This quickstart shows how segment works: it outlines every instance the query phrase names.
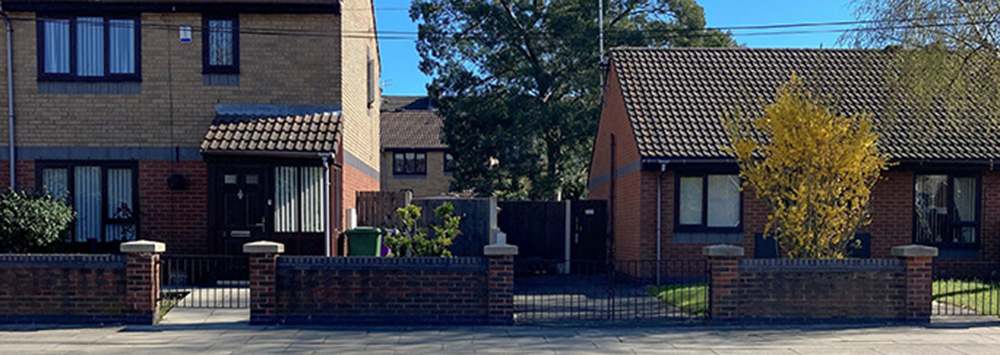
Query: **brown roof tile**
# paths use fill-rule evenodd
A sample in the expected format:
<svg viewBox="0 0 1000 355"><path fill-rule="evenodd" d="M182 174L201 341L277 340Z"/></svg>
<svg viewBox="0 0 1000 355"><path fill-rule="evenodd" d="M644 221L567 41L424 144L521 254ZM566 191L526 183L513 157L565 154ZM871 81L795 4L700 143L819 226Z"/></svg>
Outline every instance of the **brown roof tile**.
<svg viewBox="0 0 1000 355"><path fill-rule="evenodd" d="M436 149L443 149L447 147L441 140L441 130L443 123L442 119L434 110L402 110L404 111L381 112L381 119L380 132L382 149L405 148Z"/></svg>
<svg viewBox="0 0 1000 355"><path fill-rule="evenodd" d="M873 114L874 128L880 137L881 148L895 159L958 159L981 160L1000 158L1000 137L994 123L984 115L971 115L952 120L943 118L943 108L932 108L929 114L917 114L917 110L902 110L895 116L887 114L888 94L884 88L889 56L883 51L831 49L673 49L617 48L609 53L619 79L626 108L641 154L645 158L730 158L722 149L730 144L719 118L737 109L755 116L761 112L763 103L772 101L778 87L788 81L794 71L805 82L833 99L836 109L846 114Z"/></svg>
<svg viewBox="0 0 1000 355"><path fill-rule="evenodd" d="M305 115L285 116L265 116L230 114L218 114L209 128L201 145L201 150L207 153L237 151L283 152L301 152L336 153L337 141L340 136L340 126L341 118L339 113L318 113ZM311 129L312 133L304 132Z"/></svg>

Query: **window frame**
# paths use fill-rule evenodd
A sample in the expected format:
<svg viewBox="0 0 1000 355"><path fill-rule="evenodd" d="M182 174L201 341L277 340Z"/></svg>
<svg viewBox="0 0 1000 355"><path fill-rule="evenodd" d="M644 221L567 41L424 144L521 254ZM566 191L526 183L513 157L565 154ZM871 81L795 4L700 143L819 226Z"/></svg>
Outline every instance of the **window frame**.
<svg viewBox="0 0 1000 355"><path fill-rule="evenodd" d="M956 249L979 249L982 244L982 203L983 197L982 174L964 172L952 173L936 170L914 172L911 187L911 198L912 222L911 239L916 244L934 246L939 248ZM918 221L916 210L916 184L920 176L943 175L947 177L948 194L947 199L948 216L946 229L951 233L955 228L972 227L976 229L976 238L974 243L936 242L917 241ZM976 199L975 203L974 222L962 222L954 221L957 217L957 210L954 200L955 178L971 178L975 180Z"/></svg>
<svg viewBox="0 0 1000 355"><path fill-rule="evenodd" d="M93 243L104 244L120 243L126 241L107 241L106 230L108 225L121 225L134 224L136 240L140 239L141 225L139 198L138 164L134 161L77 161L55 160L45 160L43 161L36 161L35 166L36 190L40 191L44 190L44 170L49 169L66 169L67 177L67 203L74 208L75 188L75 168L79 166L88 166L99 167L101 171L101 221L100 236L98 240L88 239L84 241L78 241L72 234L67 244L78 245ZM113 169L131 169L132 191L132 219L114 218L110 217L106 199L108 191L107 171ZM70 228L75 228L75 219Z"/></svg>
<svg viewBox="0 0 1000 355"><path fill-rule="evenodd" d="M393 176L427 176L427 151L411 150L400 150L392 152L393 170ZM405 172L405 167L406 163L405 154L414 152L414 160L419 161L416 157L418 155L424 155L423 164L423 168L418 170L422 170L421 172L409 173ZM395 158L397 154L404 154L404 159L403 167L401 167L397 164L397 160Z"/></svg>
<svg viewBox="0 0 1000 355"><path fill-rule="evenodd" d="M94 14L80 13L66 14L55 13L51 14L40 14L36 21L36 44L37 80L52 82L138 82L142 80L141 59L142 48L141 44L142 32L141 16L134 14ZM104 46L103 50L104 60L103 66L104 76L78 76L77 71L77 48L78 42L76 20L81 17L99 17L103 19L103 38ZM134 50L135 56L134 73L120 74L113 74L110 70L110 51L111 47L109 25L109 20L134 20ZM45 38L44 27L46 20L69 20L69 73L46 73L45 68L45 47L44 42Z"/></svg>
<svg viewBox="0 0 1000 355"><path fill-rule="evenodd" d="M221 14L209 13L202 15L202 59L203 65L202 74L240 74L240 43L239 14ZM211 65L209 56L211 52L210 43L210 31L209 22L215 20L228 20L233 22L232 28L233 34L232 44L233 48L233 65Z"/></svg>
<svg viewBox="0 0 1000 355"><path fill-rule="evenodd" d="M457 167L457 163L454 158L454 156L450 153L445 152L442 156L443 162L443 172L446 174L451 174L455 171ZM451 164L449 167L449 161L448 157L451 157Z"/></svg>
<svg viewBox="0 0 1000 355"><path fill-rule="evenodd" d="M739 179L738 173L723 171L717 172L690 172L676 173L674 181L674 229L675 233L742 233L744 224L744 198L743 191L739 191L739 201L738 208L739 224L734 227L708 227L708 201L709 197L708 190L708 177L718 175L730 175L735 176ZM696 177L701 179L702 194L701 199L702 206L701 211L701 222L697 225L680 223L681 197L681 192L680 187L682 178L690 178Z"/></svg>
<svg viewBox="0 0 1000 355"><path fill-rule="evenodd" d="M324 231L304 231L304 210L303 206L304 194L303 189L306 178L304 172L308 168L319 168L321 173L320 177L322 182L324 175L330 172L325 170L324 171L323 166L294 164L277 164L270 167L270 174L273 174L273 180L267 188L271 189L271 193L273 204L270 213L273 218L271 225L271 233L278 235L321 235L325 233ZM281 168L292 168L295 172L296 194L296 202L294 206L295 212L294 231L279 231L277 227L279 222L278 207L278 184L279 180L277 172ZM321 183L321 206L323 199L329 199L329 191L325 194L322 193L325 188ZM322 211L322 215L328 215L329 211ZM327 206L332 208L332 203ZM326 179L330 179L327 175Z"/></svg>

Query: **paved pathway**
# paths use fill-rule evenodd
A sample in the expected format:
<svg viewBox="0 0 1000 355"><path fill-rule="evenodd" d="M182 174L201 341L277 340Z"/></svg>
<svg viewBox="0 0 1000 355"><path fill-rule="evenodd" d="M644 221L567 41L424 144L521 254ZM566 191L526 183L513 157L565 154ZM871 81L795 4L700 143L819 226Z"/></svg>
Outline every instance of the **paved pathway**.
<svg viewBox="0 0 1000 355"><path fill-rule="evenodd" d="M171 353L197 353L211 354L283 352L294 353L381 354L615 354L907 354L934 355L971 354L1000 354L1000 324L908 326L878 327L774 327L768 328L720 327L676 327L666 328L604 327L552 328L530 327L490 327L433 329L371 328L363 329L335 328L251 327L244 322L245 315L225 310L213 312L173 313L159 326L105 327L86 328L74 327L0 326L0 354L56 353L148 354Z"/></svg>

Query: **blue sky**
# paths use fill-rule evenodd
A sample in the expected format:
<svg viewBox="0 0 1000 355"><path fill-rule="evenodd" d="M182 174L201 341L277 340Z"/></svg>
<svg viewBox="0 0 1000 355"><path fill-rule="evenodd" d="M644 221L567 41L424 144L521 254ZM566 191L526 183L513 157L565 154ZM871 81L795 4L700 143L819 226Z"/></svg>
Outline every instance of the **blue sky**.
<svg viewBox="0 0 1000 355"><path fill-rule="evenodd" d="M849 0L698 0L699 4L704 7L708 26L715 27L844 21L854 20ZM382 77L385 95L426 95L425 85L431 80L422 74L417 67L420 62L412 39L386 39L380 40L380 51L382 63ZM837 46L838 33L828 32L820 33L764 35L742 35L752 31L734 31L736 40L750 47L809 48L823 47L828 48ZM416 26L410 19L407 9L411 1L405 0L375 0L378 31L397 31L416 32ZM837 29L828 27L796 29L813 31ZM773 30L755 30L751 32L789 31L786 29Z"/></svg>

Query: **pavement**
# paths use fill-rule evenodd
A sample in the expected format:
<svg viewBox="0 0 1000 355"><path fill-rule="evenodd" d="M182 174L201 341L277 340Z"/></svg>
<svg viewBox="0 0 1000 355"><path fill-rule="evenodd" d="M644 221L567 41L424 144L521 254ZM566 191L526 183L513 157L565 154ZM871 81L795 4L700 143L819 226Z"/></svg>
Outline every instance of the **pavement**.
<svg viewBox="0 0 1000 355"><path fill-rule="evenodd" d="M0 326L0 354L69 353L134 354L227 354L276 353L361 354L697 354L909 354L932 355L968 354L1000 354L1000 323L962 317L939 319L927 326L820 326L744 327L682 326L669 327L601 326L552 327L525 326L505 327L404 328L396 327L260 327L247 325L247 309L190 309L174 308L160 324L153 326L76 327L70 326Z"/></svg>

